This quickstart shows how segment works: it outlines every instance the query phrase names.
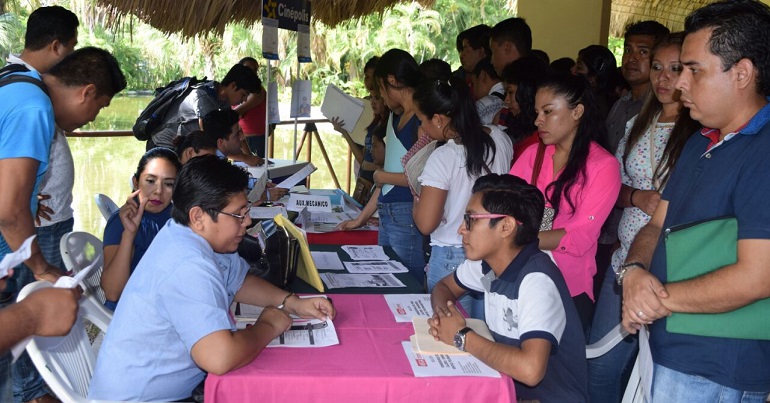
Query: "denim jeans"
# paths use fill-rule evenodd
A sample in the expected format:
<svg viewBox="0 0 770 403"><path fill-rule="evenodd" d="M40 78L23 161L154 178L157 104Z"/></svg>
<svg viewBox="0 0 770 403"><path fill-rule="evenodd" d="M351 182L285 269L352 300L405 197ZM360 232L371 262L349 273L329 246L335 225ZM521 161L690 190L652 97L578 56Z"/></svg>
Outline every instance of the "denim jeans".
<svg viewBox="0 0 770 403"><path fill-rule="evenodd" d="M682 402L757 403L765 403L770 391L744 391L733 389L711 381L699 376L685 374L660 365L654 364L652 395L653 403Z"/></svg>
<svg viewBox="0 0 770 403"><path fill-rule="evenodd" d="M464 249L462 247L442 246L431 246L431 253L427 269L427 276L428 292L432 292L434 286L443 278L454 273L457 267L466 260ZM484 306L483 293L477 297L467 294L458 300L470 317L484 320Z"/></svg>
<svg viewBox="0 0 770 403"><path fill-rule="evenodd" d="M611 403L620 402L629 379L638 350L638 336L632 335L627 337L612 349L602 356L588 360L589 395L592 402L606 402ZM599 293L587 344L596 343L621 321L622 289L616 284L614 269L609 265Z"/></svg>
<svg viewBox="0 0 770 403"><path fill-rule="evenodd" d="M415 225L412 214L413 202L395 202L393 203L379 203L379 215L380 225L378 237L378 245L391 247L399 257L402 262L422 285L423 284L426 263L423 248L423 236Z"/></svg>
<svg viewBox="0 0 770 403"><path fill-rule="evenodd" d="M60 240L65 234L73 230L74 218L73 218L53 224L49 226L39 227L36 230L38 244L45 259L51 264L60 268L63 273L67 271L61 257L60 246Z"/></svg>

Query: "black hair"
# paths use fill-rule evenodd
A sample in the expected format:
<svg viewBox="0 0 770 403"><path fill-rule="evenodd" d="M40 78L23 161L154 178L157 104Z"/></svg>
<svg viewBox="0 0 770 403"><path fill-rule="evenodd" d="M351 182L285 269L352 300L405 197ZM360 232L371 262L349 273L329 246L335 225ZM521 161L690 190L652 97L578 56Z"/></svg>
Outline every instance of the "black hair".
<svg viewBox="0 0 770 403"><path fill-rule="evenodd" d="M382 55L376 65L374 73L374 78L381 82L386 87L391 87L396 89L407 88L416 88L419 84L421 80L418 65L413 57L405 51L400 49L390 49ZM393 76L397 82L395 86L388 83L389 74Z"/></svg>
<svg viewBox="0 0 770 403"><path fill-rule="evenodd" d="M491 62L491 57L485 57L477 62L476 66L474 67L473 74L478 77L483 71L488 75L490 79L495 80L500 80L500 78L496 72Z"/></svg>
<svg viewBox="0 0 770 403"><path fill-rule="evenodd" d="M550 56L544 50L536 49L532 49L529 54L533 56L537 57L543 61L546 65L550 65Z"/></svg>
<svg viewBox="0 0 770 403"><path fill-rule="evenodd" d="M451 66L446 62L440 59L434 58L422 62L418 67L418 70L423 80L435 80L448 81L452 75Z"/></svg>
<svg viewBox="0 0 770 403"><path fill-rule="evenodd" d="M189 226L189 213L192 208L199 207L209 215L215 223L219 212L229 204L233 196L245 192L249 177L247 172L231 164L225 159L210 155L192 158L179 172L173 191L172 198L173 206L171 214L173 219L178 223L184 226Z"/></svg>
<svg viewBox="0 0 770 403"><path fill-rule="evenodd" d="M134 180L138 180L141 174L145 170L146 166L150 161L158 158L165 159L175 166L176 170L179 171L182 166L176 153L170 149L163 147L156 147L147 151L140 159L136 171L133 176Z"/></svg>
<svg viewBox="0 0 770 403"><path fill-rule="evenodd" d="M115 57L105 50L94 47L85 47L74 51L63 59L49 70L48 74L54 77L63 84L70 87L83 86L91 84L95 85L97 96L112 96L126 88L126 80Z"/></svg>
<svg viewBox="0 0 770 403"><path fill-rule="evenodd" d="M596 83L595 93L599 102L600 112L602 116L606 116L618 97L615 88L619 82L618 77L617 62L613 53L607 47L599 45L590 45L578 51L578 56L582 62L586 65L588 71L587 78L594 78Z"/></svg>
<svg viewBox="0 0 770 403"><path fill-rule="evenodd" d="M652 20L648 20L646 21L642 21L629 23L626 27L624 38L627 41L630 36L640 35L651 36L654 38L654 44L657 44L665 36L670 33L670 30L659 22Z"/></svg>
<svg viewBox="0 0 770 403"><path fill-rule="evenodd" d="M691 13L685 20L685 33L690 34L703 29L712 29L709 45L710 52L721 59L724 71L728 70L736 63L744 58L750 60L758 72L757 79L757 92L764 96L770 95L770 7L758 1L752 0L722 1L710 4Z"/></svg>
<svg viewBox="0 0 770 403"><path fill-rule="evenodd" d="M495 25L492 29L490 35L490 40L494 40L496 43L501 44L505 42L511 42L515 45L518 52L521 56L527 55L532 49L532 36L531 29L523 18L514 17L504 20Z"/></svg>
<svg viewBox="0 0 770 403"><path fill-rule="evenodd" d="M653 182L660 182L659 192L665 186L686 142L690 137L701 125L690 117L689 109L681 107L661 158L653 172ZM662 108L662 104L658 100L653 91L649 91L639 114L629 132L624 153L621 162L624 166L633 148L652 125ZM676 45L680 52L684 38L684 32L678 32L667 35L653 48L650 57L651 62L659 49Z"/></svg>
<svg viewBox="0 0 770 403"><path fill-rule="evenodd" d="M258 67L259 65L259 64L257 60L253 57L249 56L245 56L247 57L243 57L238 63L240 65L245 65L245 63L250 62L256 64Z"/></svg>
<svg viewBox="0 0 770 403"><path fill-rule="evenodd" d="M561 73L563 74L570 73L572 68L575 64L574 60L568 57L564 57L555 60L550 63L550 68L551 72L556 73Z"/></svg>
<svg viewBox="0 0 770 403"><path fill-rule="evenodd" d="M413 95L413 100L418 110L422 112L426 117L431 118L438 113L448 116L451 120L450 126L456 133L466 151L466 170L469 176L476 176L481 174L487 160L493 160L496 152L494 140L484 130L474 102L469 92L469 88L463 79L453 76L449 81L427 80L417 87ZM445 132L450 128L444 127Z"/></svg>
<svg viewBox="0 0 770 403"><path fill-rule="evenodd" d="M24 48L34 51L39 50L56 40L64 44L69 43L77 34L77 30L79 23L77 16L68 9L58 6L51 6L47 7L41 7L32 12L27 21Z"/></svg>
<svg viewBox="0 0 770 403"><path fill-rule="evenodd" d="M543 195L537 187L529 184L521 178L507 174L488 174L478 178L471 189L473 193L482 193L481 203L485 210L493 214L503 214L514 217L520 223L513 241L516 246L522 246L538 240L539 231L544 210L545 202ZM489 221L490 228L497 224L502 218L496 218Z"/></svg>
<svg viewBox="0 0 770 403"><path fill-rule="evenodd" d="M555 211L555 215L559 214L560 200L564 197L571 210L572 215L575 211L575 205L571 193L573 186L583 186L586 182L586 165L590 149L591 142L597 142L606 137L606 129L603 121L600 116L594 96L589 84L584 78L568 74L555 74L546 78L540 86L539 90L547 89L552 91L555 96L564 98L569 108L573 109L582 103L584 110L578 125L576 134L569 152L568 159L560 176L546 187L545 195Z"/></svg>
<svg viewBox="0 0 770 403"><path fill-rule="evenodd" d="M375 68L379 60L379 58L378 56L374 56L367 60L367 61L364 66L364 71Z"/></svg>
<svg viewBox="0 0 770 403"><path fill-rule="evenodd" d="M525 56L507 65L503 70L503 81L507 84L517 85L517 89L515 95L515 99L520 108L520 113L511 119L509 125L506 129L507 134L512 138L514 142L521 140L531 135L537 128L534 123L536 118L535 107L535 98L539 85L547 77L547 65L543 64L542 60L534 56Z"/></svg>
<svg viewBox="0 0 770 403"><path fill-rule="evenodd" d="M224 109L220 109L209 112L203 119L202 126L205 133L212 138L215 142L220 139L226 140L232 133L232 128L239 120L238 113L228 107Z"/></svg>
<svg viewBox="0 0 770 403"><path fill-rule="evenodd" d="M203 149L217 149L216 139L214 137L206 135L204 131L196 130L185 134L181 134L175 137L172 142L175 148L176 155L180 158L186 149L191 148L198 154Z"/></svg>
<svg viewBox="0 0 770 403"><path fill-rule="evenodd" d="M235 64L228 72L222 80L221 85L226 86L233 82L238 89L243 89L251 93L257 93L261 91L262 84L261 80L257 77L256 73L248 67L241 64Z"/></svg>
<svg viewBox="0 0 770 403"><path fill-rule="evenodd" d="M387 131L386 125L380 125L376 127L375 127L373 131L372 132L372 137L375 138L379 139L380 141L384 143Z"/></svg>
<svg viewBox="0 0 770 403"><path fill-rule="evenodd" d="M492 28L485 24L479 24L459 33L456 40L456 47L458 52L462 52L463 46L463 40L467 40L472 49L476 50L483 48L486 56L491 56L491 51L489 47L489 41Z"/></svg>

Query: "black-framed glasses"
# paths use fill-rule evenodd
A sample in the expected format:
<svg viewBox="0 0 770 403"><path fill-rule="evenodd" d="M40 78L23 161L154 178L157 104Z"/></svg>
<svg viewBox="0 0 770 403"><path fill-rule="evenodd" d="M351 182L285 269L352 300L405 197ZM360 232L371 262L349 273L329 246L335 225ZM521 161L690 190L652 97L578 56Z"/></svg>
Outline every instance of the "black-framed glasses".
<svg viewBox="0 0 770 403"><path fill-rule="evenodd" d="M471 223L473 220L486 218L491 219L497 218L512 217L516 221L517 225L523 225L520 221L511 216L503 214L475 214L467 213L463 215L466 230L470 231L471 227Z"/></svg>
<svg viewBox="0 0 770 403"><path fill-rule="evenodd" d="M240 214L230 213L222 211L216 211L216 213L226 215L237 219L241 221L240 222L242 225L244 223L246 218L249 217L249 212L252 204L248 202L246 210L246 213L242 215Z"/></svg>

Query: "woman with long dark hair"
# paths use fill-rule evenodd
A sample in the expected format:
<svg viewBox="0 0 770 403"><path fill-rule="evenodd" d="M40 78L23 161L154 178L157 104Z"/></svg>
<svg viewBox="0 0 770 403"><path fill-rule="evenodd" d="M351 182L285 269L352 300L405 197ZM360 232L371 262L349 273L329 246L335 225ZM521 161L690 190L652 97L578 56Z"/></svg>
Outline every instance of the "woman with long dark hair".
<svg viewBox="0 0 770 403"><path fill-rule="evenodd" d="M412 96L421 79L417 63L409 53L399 49L391 49L381 56L374 70L374 81L386 106L392 111L387 122L386 149L385 167L374 172L375 183L380 189L376 190L369 202L356 219L343 222L337 227L344 230L356 228L365 224L375 211L379 211L380 225L378 239L378 245L391 246L413 275L421 282L424 278L425 256L423 249L423 237L412 219L412 206L413 198L400 160L412 148L418 137L419 121L416 116Z"/></svg>
<svg viewBox="0 0 770 403"><path fill-rule="evenodd" d="M626 134L620 141L616 155L620 163L623 186L616 204L624 209L618 231L620 247L614 252L598 297L597 307L589 336L589 344L598 341L620 322L622 299L622 290L617 284L615 275L625 260L632 241L641 228L648 223L660 199L660 194L686 142L700 126L689 114L679 97L680 93L674 86L683 68L679 56L684 37L682 33L672 33L652 49L650 75L652 87L639 114L628 122ZM621 400L637 349L637 336L630 336L606 354L589 361L589 391L592 401L617 402Z"/></svg>
<svg viewBox="0 0 770 403"><path fill-rule="evenodd" d="M593 308L593 277L596 272L595 256L598 237L603 223L612 209L620 188L620 171L618 161L595 141L604 135L605 125L599 114L593 92L584 78L571 75L555 75L544 79L536 94L535 109L538 115L535 121L542 144L528 148L514 164L510 173L526 180L536 186L544 193L546 200L546 212L539 236L541 249L551 251L554 260L563 274L579 313L585 330L589 327Z"/></svg>
<svg viewBox="0 0 770 403"><path fill-rule="evenodd" d="M413 219L423 234L430 235L431 253L427 273L429 291L444 277L452 274L457 266L466 259L461 238L457 230L462 222L473 184L478 177L490 173L502 174L508 172L512 155L512 143L506 134L495 125L483 126L468 87L462 79L456 77L449 80L429 80L417 87L413 95L413 99L423 132L443 145L436 148L428 158L422 174L417 178L421 185L421 194L414 199ZM470 296L460 301L473 317L483 316L483 307L477 312L473 309Z"/></svg>
<svg viewBox="0 0 770 403"><path fill-rule="evenodd" d="M539 84L547 77L547 65L539 58L532 56L525 56L507 65L503 70L502 75L505 91L505 104L511 117L507 121L506 131L513 140L513 163L530 146L539 142L539 138L535 124L535 97Z"/></svg>

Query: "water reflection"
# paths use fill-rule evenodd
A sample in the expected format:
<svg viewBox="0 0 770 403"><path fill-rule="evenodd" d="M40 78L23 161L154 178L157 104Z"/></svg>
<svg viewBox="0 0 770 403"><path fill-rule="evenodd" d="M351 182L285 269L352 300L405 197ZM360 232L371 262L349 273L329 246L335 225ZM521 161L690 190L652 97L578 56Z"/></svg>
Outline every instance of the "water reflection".
<svg viewBox="0 0 770 403"><path fill-rule="evenodd" d="M138 141L133 137L110 137L106 138L68 138L75 165L75 182L73 194L73 205L76 231L85 231L95 235L101 239L106 222L99 211L94 201L94 194L102 193L108 196L119 205L123 204L130 193L130 179L145 148L145 143ZM102 111L96 121L83 128L83 130L129 130L141 110L149 101L151 97L115 97L110 106ZM332 129L330 124L319 124L318 128L335 171L342 186L346 183L345 178L348 149L344 139ZM333 188L334 184L316 141L313 141L313 162L319 169L312 175L312 188ZM280 126L276 132L275 149L275 158L291 159L294 131L293 126ZM300 159L304 159L306 154L303 150Z"/></svg>

